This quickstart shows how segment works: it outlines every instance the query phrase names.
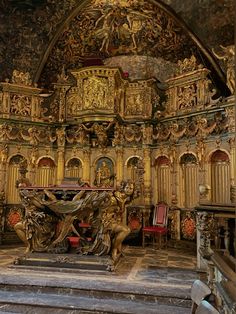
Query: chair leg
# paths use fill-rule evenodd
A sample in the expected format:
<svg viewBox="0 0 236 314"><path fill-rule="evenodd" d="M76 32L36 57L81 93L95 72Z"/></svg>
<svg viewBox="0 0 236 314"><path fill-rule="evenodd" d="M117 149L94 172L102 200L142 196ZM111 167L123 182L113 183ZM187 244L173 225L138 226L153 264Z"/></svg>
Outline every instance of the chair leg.
<svg viewBox="0 0 236 314"><path fill-rule="evenodd" d="M143 249L145 245L145 235L143 231L142 233L142 245Z"/></svg>

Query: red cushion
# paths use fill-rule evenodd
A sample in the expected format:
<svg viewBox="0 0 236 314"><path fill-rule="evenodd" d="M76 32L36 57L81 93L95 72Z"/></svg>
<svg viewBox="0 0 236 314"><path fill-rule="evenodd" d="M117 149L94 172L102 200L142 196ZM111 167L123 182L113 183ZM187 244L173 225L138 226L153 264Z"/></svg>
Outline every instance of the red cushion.
<svg viewBox="0 0 236 314"><path fill-rule="evenodd" d="M78 237L68 237L68 239L70 243L71 247L78 247L80 238Z"/></svg>
<svg viewBox="0 0 236 314"><path fill-rule="evenodd" d="M92 226L88 223L79 223L79 227L82 228L89 228Z"/></svg>
<svg viewBox="0 0 236 314"><path fill-rule="evenodd" d="M147 232L158 233L163 234L167 233L168 229L166 227L152 226L148 226L143 228L143 232Z"/></svg>

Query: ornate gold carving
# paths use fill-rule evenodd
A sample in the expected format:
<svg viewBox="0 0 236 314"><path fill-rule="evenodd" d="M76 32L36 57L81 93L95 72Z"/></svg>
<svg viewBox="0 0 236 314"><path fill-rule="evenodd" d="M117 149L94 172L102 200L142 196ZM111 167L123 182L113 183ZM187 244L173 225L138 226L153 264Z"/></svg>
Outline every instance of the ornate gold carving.
<svg viewBox="0 0 236 314"><path fill-rule="evenodd" d="M202 65L199 65L198 66L196 57L193 54L190 58L186 58L182 61L183 60L179 60L178 63L179 69L178 74L182 74L186 73L191 72L200 68L202 68Z"/></svg>
<svg viewBox="0 0 236 314"><path fill-rule="evenodd" d="M99 109L103 110L105 109L109 109L108 88L108 82L107 78L92 76L93 77L89 77L83 81L84 106L83 108L86 110L92 109L93 110Z"/></svg>
<svg viewBox="0 0 236 314"><path fill-rule="evenodd" d="M11 98L10 114L20 115L25 116L31 116L31 98L27 96L21 95L12 95Z"/></svg>
<svg viewBox="0 0 236 314"><path fill-rule="evenodd" d="M124 130L123 126L118 124L119 123L116 123L114 129L114 137L112 143L113 146L119 146L123 144L124 142Z"/></svg>
<svg viewBox="0 0 236 314"><path fill-rule="evenodd" d="M148 80L146 81L139 81L135 83L129 83L129 84L126 89L125 96L125 103L124 114L125 118L138 118L147 119L151 117L152 111L152 95L154 92L151 86L154 82L154 80Z"/></svg>
<svg viewBox="0 0 236 314"><path fill-rule="evenodd" d="M38 147L33 146L31 150L29 150L29 155L28 153L29 159L29 163L32 168L35 168L37 163L37 160L39 156L39 152Z"/></svg>
<svg viewBox="0 0 236 314"><path fill-rule="evenodd" d="M152 142L153 138L152 139L153 133L153 126L151 125L142 125L141 128L142 132L143 144L149 145L153 143Z"/></svg>
<svg viewBox="0 0 236 314"><path fill-rule="evenodd" d="M5 165L7 161L9 148L7 144L3 145L0 147L0 160L1 164Z"/></svg>
<svg viewBox="0 0 236 314"><path fill-rule="evenodd" d="M232 45L225 47L221 45L220 44L221 52L223 54L219 54L214 51L214 49L212 49L212 50L214 54L219 60L223 60L225 62L227 74L227 84L232 94L234 94L235 90L235 47L236 46Z"/></svg>
<svg viewBox="0 0 236 314"><path fill-rule="evenodd" d="M39 142L44 142L48 139L46 138L45 137L45 132L42 131L44 130L41 130L33 126L26 129L20 130L20 134L23 139L31 144L31 145L36 146L37 146Z"/></svg>
<svg viewBox="0 0 236 314"><path fill-rule="evenodd" d="M5 123L1 125L0 126L0 140L2 141L15 140L18 136L18 132L15 132L15 131L11 125Z"/></svg>
<svg viewBox="0 0 236 314"><path fill-rule="evenodd" d="M142 133L141 129L138 125L134 124L132 124L124 127L124 140L128 142L126 143L139 143L141 141L142 137Z"/></svg>
<svg viewBox="0 0 236 314"><path fill-rule="evenodd" d="M108 113L112 114L118 109L120 105L116 96L119 94L120 86L124 84L119 69L113 69L105 67L93 67L91 68L83 68L79 70L75 71L71 71L72 75L76 78L77 82L76 87L72 87L67 94L67 99L68 113L69 117L81 115L95 114Z"/></svg>
<svg viewBox="0 0 236 314"><path fill-rule="evenodd" d="M180 110L190 111L191 110L197 105L197 91L195 83L190 85L186 85L182 87L179 87L178 92L178 103L177 108Z"/></svg>
<svg viewBox="0 0 236 314"><path fill-rule="evenodd" d="M31 80L29 72L21 72L17 70L13 70L12 77L12 83L21 85L30 86L32 85L32 80Z"/></svg>
<svg viewBox="0 0 236 314"><path fill-rule="evenodd" d="M83 125L79 125L67 130L66 139L68 143L73 144L75 143L83 146L84 145L88 145L89 143L89 139L90 139L89 135L89 131L86 131Z"/></svg>
<svg viewBox="0 0 236 314"><path fill-rule="evenodd" d="M225 109L227 121L228 121L228 128L229 132L235 132L235 107L229 107Z"/></svg>
<svg viewBox="0 0 236 314"><path fill-rule="evenodd" d="M108 137L107 133L108 131L114 123L113 121L108 124L100 124L97 122L94 123L91 127L87 127L84 125L82 125L85 130L90 132L94 132L94 133L96 136L96 142L94 142L94 146L98 146L102 148L103 148L107 147L108 143Z"/></svg>

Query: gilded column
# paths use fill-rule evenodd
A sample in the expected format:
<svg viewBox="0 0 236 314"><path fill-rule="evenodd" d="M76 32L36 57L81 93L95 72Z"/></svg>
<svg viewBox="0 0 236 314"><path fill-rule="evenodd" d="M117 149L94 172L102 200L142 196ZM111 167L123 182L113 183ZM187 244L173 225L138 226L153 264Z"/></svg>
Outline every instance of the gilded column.
<svg viewBox="0 0 236 314"><path fill-rule="evenodd" d="M5 193L2 189L0 192L0 246L2 243L2 239L4 222L3 218L4 214L4 210L5 198Z"/></svg>
<svg viewBox="0 0 236 314"><path fill-rule="evenodd" d="M231 175L231 181L233 185L236 185L236 147L232 147L231 152L231 165L230 163L231 167L230 171Z"/></svg>
<svg viewBox="0 0 236 314"><path fill-rule="evenodd" d="M57 144L58 147L57 152L57 185L60 185L63 179L64 179L65 163L65 137L66 133L65 131L65 127L61 127L56 130Z"/></svg>
<svg viewBox="0 0 236 314"><path fill-rule="evenodd" d="M143 160L144 168L144 201L145 205L150 205L151 203L151 152L150 148L145 148L144 151L144 156Z"/></svg>
<svg viewBox="0 0 236 314"><path fill-rule="evenodd" d="M0 191L4 191L5 190L6 178L7 161L8 155L8 146L9 145L5 144L0 148Z"/></svg>
<svg viewBox="0 0 236 314"><path fill-rule="evenodd" d="M124 151L123 153L123 148L117 148L116 151L116 158L117 162L116 167L116 182L118 186L119 186L121 182L123 179L123 155Z"/></svg>
<svg viewBox="0 0 236 314"><path fill-rule="evenodd" d="M61 83L57 82L59 83L54 84L55 94L55 102L57 102L58 106L58 116L59 122L64 122L66 119L66 93L70 88L71 86L65 83Z"/></svg>
<svg viewBox="0 0 236 314"><path fill-rule="evenodd" d="M4 89L8 89L6 88L10 85L8 83L4 83L3 89L3 95L2 102L3 102L2 105L3 118L9 118L10 108L10 94L8 90L5 90Z"/></svg>
<svg viewBox="0 0 236 314"><path fill-rule="evenodd" d="M84 157L83 172L83 181L91 183L90 182L90 159L91 153L90 149L84 149L83 152Z"/></svg>
<svg viewBox="0 0 236 314"><path fill-rule="evenodd" d="M29 152L29 166L28 164L29 179L30 181L33 185L36 184L36 168L37 160L39 155L38 152L38 148L35 146L33 146L31 150Z"/></svg>

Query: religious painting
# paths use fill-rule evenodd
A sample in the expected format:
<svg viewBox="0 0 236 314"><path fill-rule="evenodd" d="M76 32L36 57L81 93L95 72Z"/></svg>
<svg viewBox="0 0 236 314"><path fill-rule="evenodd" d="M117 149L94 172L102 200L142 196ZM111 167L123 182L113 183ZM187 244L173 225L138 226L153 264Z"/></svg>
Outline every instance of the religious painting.
<svg viewBox="0 0 236 314"><path fill-rule="evenodd" d="M98 159L96 166L95 175L94 185L98 187L107 187L107 188L115 186L114 185L114 167L113 163L109 158L105 157Z"/></svg>

